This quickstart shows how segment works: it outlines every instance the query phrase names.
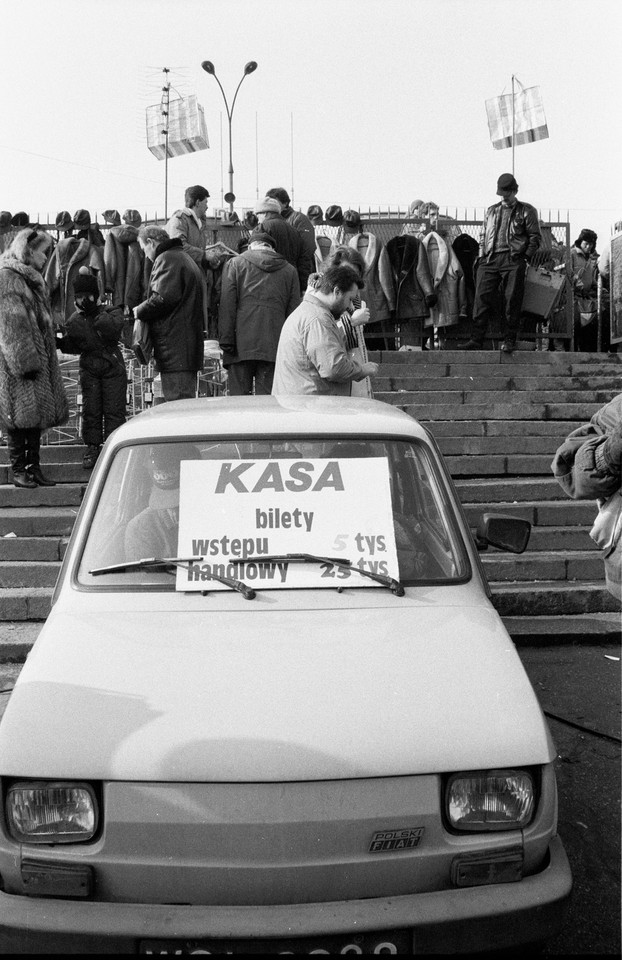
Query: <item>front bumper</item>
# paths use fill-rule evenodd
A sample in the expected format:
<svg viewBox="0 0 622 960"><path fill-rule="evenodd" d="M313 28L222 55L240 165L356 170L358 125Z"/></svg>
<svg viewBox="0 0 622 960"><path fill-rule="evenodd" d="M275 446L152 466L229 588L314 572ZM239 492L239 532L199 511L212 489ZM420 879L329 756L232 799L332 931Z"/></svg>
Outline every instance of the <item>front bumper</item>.
<svg viewBox="0 0 622 960"><path fill-rule="evenodd" d="M562 926L572 886L570 867L561 840L556 836L550 843L548 864L541 872L518 882L367 900L261 906L195 906L90 902L32 898L0 893L0 953L136 953L141 939L194 939L235 938L269 939L412 928L415 953L451 953L499 949L552 937Z"/></svg>

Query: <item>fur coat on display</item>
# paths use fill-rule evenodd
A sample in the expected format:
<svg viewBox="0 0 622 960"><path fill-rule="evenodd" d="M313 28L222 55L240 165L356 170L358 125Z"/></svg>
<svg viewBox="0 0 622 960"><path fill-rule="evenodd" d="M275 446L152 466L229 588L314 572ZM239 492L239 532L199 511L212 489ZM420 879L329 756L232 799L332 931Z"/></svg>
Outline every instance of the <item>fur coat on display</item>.
<svg viewBox="0 0 622 960"><path fill-rule="evenodd" d="M458 324L461 317L466 316L467 302L464 275L458 259L452 249L438 233L430 232L422 242L425 248L433 283L434 292L437 296L437 303L431 307L431 317L425 321L425 326L446 327Z"/></svg>
<svg viewBox="0 0 622 960"><path fill-rule="evenodd" d="M48 292L42 275L32 267L13 256L9 250L0 257L0 421L5 429L45 429L65 423L69 415L68 403L58 362Z"/></svg>
<svg viewBox="0 0 622 960"><path fill-rule="evenodd" d="M45 280L50 292L53 317L63 324L74 313L75 309L73 284L80 268L85 265L97 278L100 290L100 299L105 296L105 274L103 248L95 245L85 238L69 237L59 241L45 271Z"/></svg>
<svg viewBox="0 0 622 960"><path fill-rule="evenodd" d="M144 272L144 255L138 242L138 229L130 225L120 225L110 228L106 237L104 249L105 283L106 292L112 294L112 306L126 306L132 309L144 299L145 288L143 284Z"/></svg>
<svg viewBox="0 0 622 960"><path fill-rule="evenodd" d="M362 232L351 238L348 245L356 250L365 258L365 272L364 276L365 290L361 297L365 300L370 313L371 323L388 319L395 306L394 293L390 262L386 249L374 234Z"/></svg>
<svg viewBox="0 0 622 960"><path fill-rule="evenodd" d="M318 234L316 237L315 252L314 256L315 262L315 269L317 273L321 273L324 264L335 251L336 245L330 237L324 234Z"/></svg>

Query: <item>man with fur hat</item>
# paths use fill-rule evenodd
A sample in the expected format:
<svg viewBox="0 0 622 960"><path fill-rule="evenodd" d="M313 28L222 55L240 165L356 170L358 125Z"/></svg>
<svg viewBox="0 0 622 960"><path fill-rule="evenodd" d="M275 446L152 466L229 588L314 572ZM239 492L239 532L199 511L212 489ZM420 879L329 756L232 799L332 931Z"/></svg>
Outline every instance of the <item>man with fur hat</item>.
<svg viewBox="0 0 622 960"><path fill-rule="evenodd" d="M86 267L82 267L74 282L75 311L68 320L64 331L56 332L57 347L64 353L79 354L79 371L83 401L82 424L82 439L87 448L83 458L83 468L92 469L96 462L103 442L126 418L126 397L127 379L125 365L118 342L125 322L122 309L105 307L99 304L99 285L97 279Z"/></svg>
<svg viewBox="0 0 622 960"><path fill-rule="evenodd" d="M480 234L479 255L471 337L463 349L470 350L482 349L487 327L496 305L500 285L503 293L505 320L504 339L500 350L510 354L515 348L520 324L526 269L541 243L541 234L537 210L532 206L517 199L518 185L512 173L504 173L497 180L497 195L502 199L487 209Z"/></svg>
<svg viewBox="0 0 622 960"><path fill-rule="evenodd" d="M229 373L229 394L234 395L271 395L277 350L280 333L287 316L299 305L300 297L297 270L276 250L274 238L259 226L250 234L248 249L239 256L230 259L223 269L218 329L220 345L223 351L223 363Z"/></svg>
<svg viewBox="0 0 622 960"><path fill-rule="evenodd" d="M308 256L299 232L281 216L281 203L274 197L265 197L256 205L255 212L259 225L274 239L276 251L282 255L291 264L296 268L298 274L301 294L306 289L308 277L313 268L313 262Z"/></svg>

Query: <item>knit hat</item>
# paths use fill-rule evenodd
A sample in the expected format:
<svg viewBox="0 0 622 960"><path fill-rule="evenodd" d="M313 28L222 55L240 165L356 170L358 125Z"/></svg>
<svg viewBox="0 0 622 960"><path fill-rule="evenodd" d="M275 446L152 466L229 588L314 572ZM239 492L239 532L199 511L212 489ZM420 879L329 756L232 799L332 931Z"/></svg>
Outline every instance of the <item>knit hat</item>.
<svg viewBox="0 0 622 960"><path fill-rule="evenodd" d="M250 229L254 229L258 224L258 219L255 213L251 210L247 210L244 215L244 225Z"/></svg>
<svg viewBox="0 0 622 960"><path fill-rule="evenodd" d="M266 213L275 213L280 215L282 207L279 201L273 198L266 197L258 203L255 209L255 214Z"/></svg>
<svg viewBox="0 0 622 960"><path fill-rule="evenodd" d="M57 230L67 231L73 229L74 224L70 214L68 211L61 211L56 215L55 225Z"/></svg>
<svg viewBox="0 0 622 960"><path fill-rule="evenodd" d="M123 214L122 219L127 225L131 225L136 227L140 227L142 222L141 216L137 210L133 209L126 209Z"/></svg>
<svg viewBox="0 0 622 960"><path fill-rule="evenodd" d="M91 219L90 212L85 209L78 209L74 215L73 220L76 228L80 230L86 229L91 226Z"/></svg>
<svg viewBox="0 0 622 960"><path fill-rule="evenodd" d="M249 240L249 244L255 242L260 242L268 244L274 249L276 248L276 242L272 236L260 226L250 232Z"/></svg>
<svg viewBox="0 0 622 960"><path fill-rule="evenodd" d="M322 208L318 205L310 205L307 211L307 216L314 224L321 223L323 219L323 212Z"/></svg>
<svg viewBox="0 0 622 960"><path fill-rule="evenodd" d="M12 223L12 214L7 211L0 211L0 232L4 233L8 231L11 227Z"/></svg>
<svg viewBox="0 0 622 960"><path fill-rule="evenodd" d="M100 291L97 279L90 271L87 267L81 267L74 281L74 297L81 295L93 295L97 301L99 297Z"/></svg>
<svg viewBox="0 0 622 960"><path fill-rule="evenodd" d="M121 223L121 218L119 212L114 209L109 210L105 210L102 215L105 222L113 226L119 226Z"/></svg>
<svg viewBox="0 0 622 960"><path fill-rule="evenodd" d="M20 211L13 216L11 220L12 226L21 228L26 227L31 225L29 214L23 211Z"/></svg>
<svg viewBox="0 0 622 960"><path fill-rule="evenodd" d="M359 212L349 208L343 215L343 223L345 228L353 232L358 232L361 225L361 218Z"/></svg>
<svg viewBox="0 0 622 960"><path fill-rule="evenodd" d="M340 226L343 222L343 212L341 206L337 205L331 205L326 209L325 219L327 224L334 226Z"/></svg>
<svg viewBox="0 0 622 960"><path fill-rule="evenodd" d="M506 173L499 176L497 183L497 195L500 195L500 192L511 191L518 191L518 184L513 175L514 174Z"/></svg>

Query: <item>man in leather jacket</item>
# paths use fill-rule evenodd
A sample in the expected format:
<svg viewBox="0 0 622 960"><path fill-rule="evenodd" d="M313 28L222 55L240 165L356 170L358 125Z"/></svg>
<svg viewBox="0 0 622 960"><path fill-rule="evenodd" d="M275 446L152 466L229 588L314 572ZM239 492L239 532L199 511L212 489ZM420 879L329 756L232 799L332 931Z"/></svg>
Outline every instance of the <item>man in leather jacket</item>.
<svg viewBox="0 0 622 960"><path fill-rule="evenodd" d="M515 349L520 323L526 268L542 242L537 210L532 206L517 199L518 185L513 175L507 173L500 176L497 183L497 194L502 200L487 209L480 236L479 257L477 268L475 297L471 338L463 349L469 350L482 349L489 320L497 302L499 286L503 294L505 318L504 340L500 350L510 353Z"/></svg>

